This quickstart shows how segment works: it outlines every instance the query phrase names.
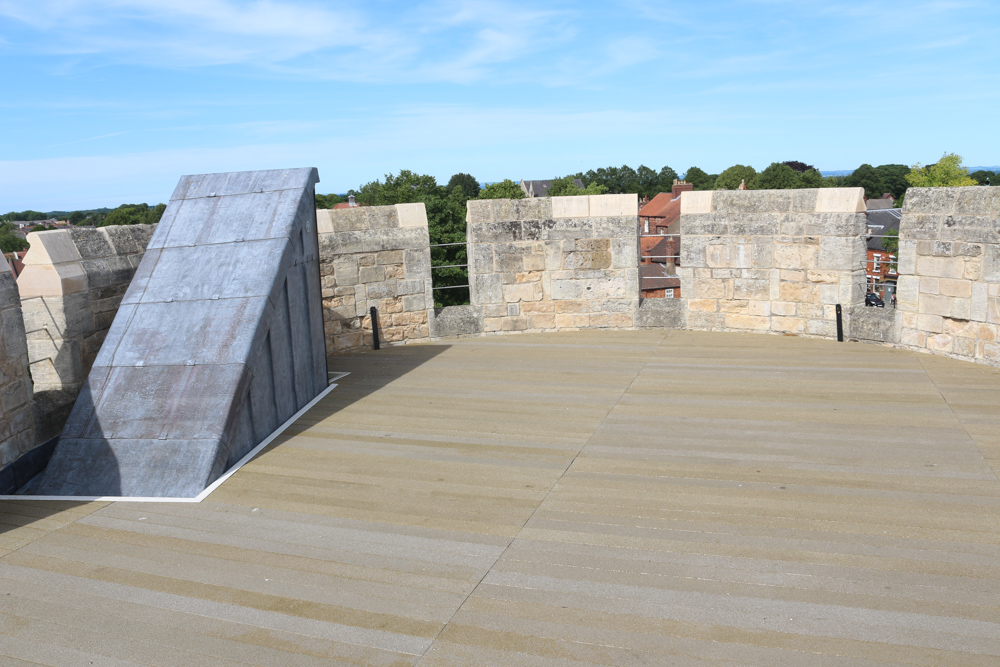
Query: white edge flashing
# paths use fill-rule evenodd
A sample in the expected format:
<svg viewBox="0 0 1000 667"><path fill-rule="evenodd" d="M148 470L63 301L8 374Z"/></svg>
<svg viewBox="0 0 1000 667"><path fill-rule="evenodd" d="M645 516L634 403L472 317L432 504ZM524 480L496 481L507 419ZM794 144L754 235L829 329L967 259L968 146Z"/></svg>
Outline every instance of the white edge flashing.
<svg viewBox="0 0 1000 667"><path fill-rule="evenodd" d="M330 383L326 388L267 437L258 445L195 497L178 498L174 497L140 497L118 496L50 496L28 495L0 495L0 500L69 501L85 502L108 501L159 503L200 503L230 477L285 431L290 426L303 416L318 402L339 385ZM339 373L329 373L331 383L349 374L345 372Z"/></svg>

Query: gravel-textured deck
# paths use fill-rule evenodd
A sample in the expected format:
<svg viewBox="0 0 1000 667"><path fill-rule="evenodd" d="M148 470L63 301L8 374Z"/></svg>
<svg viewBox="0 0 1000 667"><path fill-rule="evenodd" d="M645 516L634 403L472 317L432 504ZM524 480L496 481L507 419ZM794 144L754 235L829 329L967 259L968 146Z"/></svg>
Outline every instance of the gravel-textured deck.
<svg viewBox="0 0 1000 667"><path fill-rule="evenodd" d="M787 337L681 332L584 332L471 339L334 358L330 370L352 371L340 386L272 446L200 504L0 502L0 665L477 665L812 665L998 665L1000 653L1000 370L884 348Z"/></svg>

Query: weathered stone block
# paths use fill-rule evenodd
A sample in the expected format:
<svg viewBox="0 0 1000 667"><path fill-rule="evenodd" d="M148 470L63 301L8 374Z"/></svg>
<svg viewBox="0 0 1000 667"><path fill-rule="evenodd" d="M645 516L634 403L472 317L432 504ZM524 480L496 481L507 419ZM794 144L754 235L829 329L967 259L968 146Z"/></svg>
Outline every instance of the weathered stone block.
<svg viewBox="0 0 1000 667"><path fill-rule="evenodd" d="M994 227L991 215L946 215L940 229L941 239L946 240L954 240L972 243L984 243L995 244L1000 243L1000 235Z"/></svg>
<svg viewBox="0 0 1000 667"><path fill-rule="evenodd" d="M734 280L734 299L751 299L764 300L769 299L770 289L770 283L766 280L756 280L738 278Z"/></svg>
<svg viewBox="0 0 1000 667"><path fill-rule="evenodd" d="M729 223L729 234L740 235L774 235L780 233L780 226L781 216L775 213L749 213L731 216Z"/></svg>
<svg viewBox="0 0 1000 667"><path fill-rule="evenodd" d="M682 236L680 247L680 264L685 267L707 267L707 255L706 250L709 237L699 236ZM998 275L1000 275L1000 262L998 262Z"/></svg>
<svg viewBox="0 0 1000 667"><path fill-rule="evenodd" d="M972 282L968 280L960 280L943 278L938 280L938 293L945 296L967 298L972 297Z"/></svg>
<svg viewBox="0 0 1000 667"><path fill-rule="evenodd" d="M500 274L486 274L484 275L470 275L470 299L474 305L497 303L503 303L503 295Z"/></svg>
<svg viewBox="0 0 1000 667"><path fill-rule="evenodd" d="M707 244L706 251L706 266L714 268L750 268L752 264L752 246L748 244Z"/></svg>
<svg viewBox="0 0 1000 667"><path fill-rule="evenodd" d="M819 248L812 244L777 241L773 247L773 266L778 269L803 270L818 267Z"/></svg>
<svg viewBox="0 0 1000 667"><path fill-rule="evenodd" d="M724 317L724 324L727 328L736 329L760 331L764 331L769 329L771 325L771 318L741 314L733 313L727 313Z"/></svg>
<svg viewBox="0 0 1000 667"><path fill-rule="evenodd" d="M918 256L916 266L916 273L921 276L937 277L958 279L964 277L965 269L965 258L943 257L930 257Z"/></svg>
<svg viewBox="0 0 1000 667"><path fill-rule="evenodd" d="M950 213L954 211L955 201L959 188L938 188L914 187L907 190L903 208L903 220L905 221L909 213L929 213L933 214L944 213Z"/></svg>
<svg viewBox="0 0 1000 667"><path fill-rule="evenodd" d="M359 269L357 257L354 255L341 255L334 258L332 264L334 275L336 285L346 286L356 284L359 280Z"/></svg>
<svg viewBox="0 0 1000 667"><path fill-rule="evenodd" d="M519 241L523 238L521 222L516 220L505 220L498 222L486 222L468 226L470 234L468 238L470 243L495 243Z"/></svg>
<svg viewBox="0 0 1000 667"><path fill-rule="evenodd" d="M950 316L952 311L952 298L937 295L921 294L918 307L918 312L922 314L927 314L939 316Z"/></svg>
<svg viewBox="0 0 1000 667"><path fill-rule="evenodd" d="M898 311L890 308L878 308L855 305L849 309L847 320L847 336L854 339L888 343L894 343L899 342L899 324L897 316Z"/></svg>
<svg viewBox="0 0 1000 667"><path fill-rule="evenodd" d="M944 216L939 214L920 212L908 213L905 206L900 223L900 238L905 239L918 239L937 240L941 238L940 229Z"/></svg>
<svg viewBox="0 0 1000 667"><path fill-rule="evenodd" d="M723 235L729 233L729 220L727 216L710 213L705 213L701 214L684 214L680 219L680 230L682 241L689 236L704 235Z"/></svg>
<svg viewBox="0 0 1000 667"><path fill-rule="evenodd" d="M849 270L862 266L866 259L866 252L865 245L862 239L858 237L837 237L823 236L820 241L819 269Z"/></svg>
<svg viewBox="0 0 1000 667"><path fill-rule="evenodd" d="M920 294L920 277L909 275L899 276L897 283L897 307L904 310L917 311Z"/></svg>
<svg viewBox="0 0 1000 667"><path fill-rule="evenodd" d="M427 307L425 296L421 293L416 295L410 295L402 297L402 303L404 311L414 311L425 310Z"/></svg>
<svg viewBox="0 0 1000 667"><path fill-rule="evenodd" d="M987 313L987 301L988 295L986 283L977 282L972 284L971 307L970 318L979 322L985 322Z"/></svg>

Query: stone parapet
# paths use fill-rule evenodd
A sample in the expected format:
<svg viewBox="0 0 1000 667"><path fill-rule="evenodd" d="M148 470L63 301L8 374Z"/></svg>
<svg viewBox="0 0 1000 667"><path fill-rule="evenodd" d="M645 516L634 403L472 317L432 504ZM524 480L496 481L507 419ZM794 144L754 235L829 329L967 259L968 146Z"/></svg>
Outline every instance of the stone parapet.
<svg viewBox="0 0 1000 667"><path fill-rule="evenodd" d="M897 300L901 315L900 344L905 347L1000 366L1000 192L988 187L958 187L954 188L911 188L907 191L900 228L899 273Z"/></svg>
<svg viewBox="0 0 1000 667"><path fill-rule="evenodd" d="M36 445L35 428L32 407L32 381L30 375L24 323L19 300L18 288L6 260L0 254L0 470Z"/></svg>
<svg viewBox="0 0 1000 667"><path fill-rule="evenodd" d="M326 349L328 354L373 346L370 307L376 307L379 315L380 339L389 344L429 338L429 313L434 312L430 265L429 233L424 203L386 206L317 210Z"/></svg>
<svg viewBox="0 0 1000 667"><path fill-rule="evenodd" d="M35 415L39 441L46 440L59 434L98 353L157 225L134 225L130 226L111 226L94 229L64 229L29 233L27 239L31 247L24 259L24 270L17 279L27 336L27 348L35 390ZM199 271L201 267L191 266L192 271Z"/></svg>
<svg viewBox="0 0 1000 667"><path fill-rule="evenodd" d="M687 303L687 329L784 333L836 337L836 304L845 308L863 302L866 218L862 188L838 188L799 190L686 192L681 195L681 255L678 273Z"/></svg>
<svg viewBox="0 0 1000 667"><path fill-rule="evenodd" d="M638 202L636 194L505 200L472 200L468 202L467 229L471 304L481 308L484 333L589 328L633 328L638 307Z"/></svg>

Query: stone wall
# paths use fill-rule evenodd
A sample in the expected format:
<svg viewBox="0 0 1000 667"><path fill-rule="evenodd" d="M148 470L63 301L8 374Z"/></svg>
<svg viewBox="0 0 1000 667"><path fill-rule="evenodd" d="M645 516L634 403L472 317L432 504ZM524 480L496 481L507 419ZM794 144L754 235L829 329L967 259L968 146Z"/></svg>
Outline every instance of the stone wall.
<svg viewBox="0 0 1000 667"><path fill-rule="evenodd" d="M58 435L89 372L156 226L152 225L111 226L94 229L64 229L30 233L27 238L30 248L24 260L24 269L18 280L27 339L28 355L35 392L35 417L39 441ZM191 266L193 272L204 271L205 267Z"/></svg>
<svg viewBox="0 0 1000 667"><path fill-rule="evenodd" d="M28 370L28 359L24 324L19 301L18 288L6 260L0 254L0 470L36 445L32 406L32 383Z"/></svg>
<svg viewBox="0 0 1000 667"><path fill-rule="evenodd" d="M703 330L771 332L836 337L836 304L842 304L846 317L850 307L863 301L866 219L862 188L832 188L796 190L684 192L681 199L681 257L678 272L687 302L686 328Z"/></svg>
<svg viewBox="0 0 1000 667"><path fill-rule="evenodd" d="M370 307L375 306L379 315L380 339L389 344L429 338L429 309L433 309L428 225L424 203L372 207L359 207L317 211L326 347L328 354L359 348L373 346Z"/></svg>
<svg viewBox="0 0 1000 667"><path fill-rule="evenodd" d="M1000 366L1000 192L998 188L978 187L954 188L910 188L906 196L900 228L899 273L897 297L900 322L899 342L902 346Z"/></svg>
<svg viewBox="0 0 1000 667"><path fill-rule="evenodd" d="M483 332L499 332L589 328L629 328L634 325L638 304L638 203L636 194L505 200L472 200L468 202L467 227L471 305L481 310Z"/></svg>

